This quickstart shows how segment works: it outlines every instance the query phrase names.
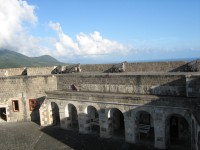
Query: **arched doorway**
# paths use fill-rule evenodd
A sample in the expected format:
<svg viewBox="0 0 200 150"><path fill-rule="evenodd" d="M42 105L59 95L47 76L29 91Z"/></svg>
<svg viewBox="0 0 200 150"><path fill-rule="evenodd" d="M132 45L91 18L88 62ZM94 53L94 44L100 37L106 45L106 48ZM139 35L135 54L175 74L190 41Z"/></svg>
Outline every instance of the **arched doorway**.
<svg viewBox="0 0 200 150"><path fill-rule="evenodd" d="M51 102L52 118L53 120L53 125L59 125L60 123L60 118L59 109L58 105L54 102Z"/></svg>
<svg viewBox="0 0 200 150"><path fill-rule="evenodd" d="M96 108L92 106L88 106L87 109L87 113L89 121L90 127L90 131L94 132L95 133L99 133L100 131L99 119L99 115L97 109Z"/></svg>
<svg viewBox="0 0 200 150"><path fill-rule="evenodd" d="M166 142L168 147L171 148L180 148L184 150L189 149L191 149L191 136L190 127L188 122L184 117L180 115L174 114L169 116L166 121L166 136L167 142Z"/></svg>
<svg viewBox="0 0 200 150"><path fill-rule="evenodd" d="M139 142L147 144L152 146L153 148L154 144L155 135L154 132L154 124L153 119L150 113L149 113L145 111L140 111L136 113L136 117L135 121L137 129L137 139Z"/></svg>
<svg viewBox="0 0 200 150"><path fill-rule="evenodd" d="M123 114L119 109L115 108L113 108L109 110L108 114L108 118L111 123L112 133L113 135L119 137L123 137L123 139L125 135L125 131L124 118Z"/></svg>
<svg viewBox="0 0 200 150"><path fill-rule="evenodd" d="M67 108L68 114L67 118L68 117L67 119L70 123L70 127L73 128L78 128L78 118L77 111L76 107L72 104L68 104Z"/></svg>

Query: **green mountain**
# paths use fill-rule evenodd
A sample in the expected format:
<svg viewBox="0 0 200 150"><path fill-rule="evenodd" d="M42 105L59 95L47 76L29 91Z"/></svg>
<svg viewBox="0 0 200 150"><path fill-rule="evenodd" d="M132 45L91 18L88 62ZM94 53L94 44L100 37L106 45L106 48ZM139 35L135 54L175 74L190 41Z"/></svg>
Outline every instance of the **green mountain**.
<svg viewBox="0 0 200 150"><path fill-rule="evenodd" d="M54 58L48 55L44 55L39 57L29 57L13 51L7 50L0 50L0 68L10 68L27 67L34 67L51 66L60 65L64 65L66 64L58 61Z"/></svg>

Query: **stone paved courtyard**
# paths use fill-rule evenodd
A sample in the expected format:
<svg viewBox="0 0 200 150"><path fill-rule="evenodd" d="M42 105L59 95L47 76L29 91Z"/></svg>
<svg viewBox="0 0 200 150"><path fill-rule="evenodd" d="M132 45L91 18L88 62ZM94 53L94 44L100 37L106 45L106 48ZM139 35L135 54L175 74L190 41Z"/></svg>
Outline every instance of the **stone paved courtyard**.
<svg viewBox="0 0 200 150"><path fill-rule="evenodd" d="M143 150L148 148L139 148L136 146L132 144L125 143L123 139L118 138L112 139L106 139L98 138L100 137L96 134L92 134L88 135L79 134L77 130L69 130L67 131L62 129L61 130L59 126L41 127L33 122L23 122L18 123L1 123L0 126L0 150L95 150L128 150L130 149Z"/></svg>
<svg viewBox="0 0 200 150"><path fill-rule="evenodd" d="M64 130L57 126L42 127L32 122L22 122L18 123L0 123L0 150L153 150L153 147L147 147L143 144L137 145L129 144L123 141L125 140L118 137L107 139L99 138L98 134L91 134L87 135L79 134L77 130ZM170 149L172 150L179 149L178 146ZM186 150L188 149L183 149Z"/></svg>

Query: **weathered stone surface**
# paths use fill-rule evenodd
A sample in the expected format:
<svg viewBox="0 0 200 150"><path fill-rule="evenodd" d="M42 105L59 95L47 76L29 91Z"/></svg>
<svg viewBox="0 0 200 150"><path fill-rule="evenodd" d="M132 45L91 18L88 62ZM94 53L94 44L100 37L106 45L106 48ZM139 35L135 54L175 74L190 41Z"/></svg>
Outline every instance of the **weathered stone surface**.
<svg viewBox="0 0 200 150"><path fill-rule="evenodd" d="M159 63L126 63L126 71L118 73L124 66L115 66L115 73L102 73L107 69L112 68L113 64L101 65L82 65L82 69L79 65L65 67L63 71L61 66L54 70L53 67L33 68L28 68L22 77L23 68L9 69L4 69L0 70L0 106L0 123L5 122L20 122L30 120L40 123L42 126L55 125L59 123L62 128L67 130L72 129L73 125L77 124L80 133L88 134L92 133L94 127L99 129L94 133L99 133L102 138L109 138L118 135L114 132L123 124L122 136L125 141L132 143L140 143L142 138L148 140L145 134L150 134L151 139L150 146L161 149L169 148L170 144L170 126L174 118L177 123L180 131L185 127L184 132L179 132L182 137L187 137L186 141L192 142L182 142L189 144L181 147L196 150L198 149L198 133L200 133L200 119L199 115L200 111L200 104L199 100L200 94L200 76L198 72L184 72L186 62L161 62ZM36 100L31 104L29 100Z"/></svg>

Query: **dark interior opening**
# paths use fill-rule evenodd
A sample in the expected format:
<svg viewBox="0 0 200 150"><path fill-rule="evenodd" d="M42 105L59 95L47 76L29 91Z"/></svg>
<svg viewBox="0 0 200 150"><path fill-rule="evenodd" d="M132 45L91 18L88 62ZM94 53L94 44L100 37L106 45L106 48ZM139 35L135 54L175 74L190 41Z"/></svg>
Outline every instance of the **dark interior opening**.
<svg viewBox="0 0 200 150"><path fill-rule="evenodd" d="M70 112L70 116L69 116L71 119L71 127L74 128L78 128L78 118L77 111L76 107L72 104L70 104L68 105L68 109Z"/></svg>
<svg viewBox="0 0 200 150"><path fill-rule="evenodd" d="M93 133L100 133L99 118L98 112L96 108L92 106L89 106L88 109L88 113L90 121L90 128Z"/></svg>
<svg viewBox="0 0 200 150"><path fill-rule="evenodd" d="M191 147L191 133L190 129L191 130L187 121L184 117L178 115L174 115L169 118L169 138L170 148L175 148L179 147L180 149L180 147L185 150L186 149L190 149Z"/></svg>
<svg viewBox="0 0 200 150"><path fill-rule="evenodd" d="M0 109L0 118L5 121L7 121L6 109L7 108L3 107L1 108Z"/></svg>
<svg viewBox="0 0 200 150"><path fill-rule="evenodd" d="M125 131L124 118L123 114L120 110L113 108L115 109L111 109L112 124L113 128L113 134L116 136L120 137L124 137L125 135Z"/></svg>
<svg viewBox="0 0 200 150"><path fill-rule="evenodd" d="M59 125L60 123L60 118L59 109L58 105L54 102L51 103L52 111L53 121L53 125Z"/></svg>

